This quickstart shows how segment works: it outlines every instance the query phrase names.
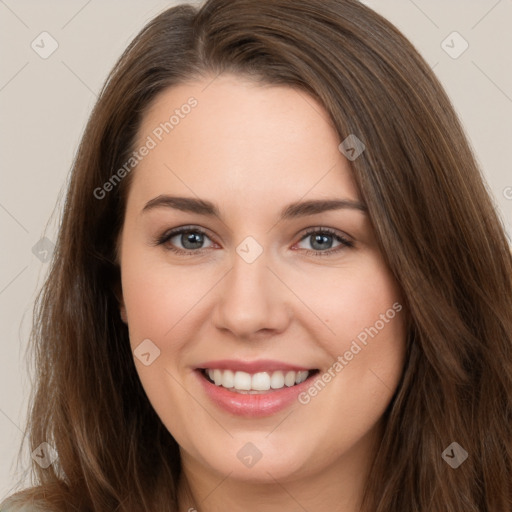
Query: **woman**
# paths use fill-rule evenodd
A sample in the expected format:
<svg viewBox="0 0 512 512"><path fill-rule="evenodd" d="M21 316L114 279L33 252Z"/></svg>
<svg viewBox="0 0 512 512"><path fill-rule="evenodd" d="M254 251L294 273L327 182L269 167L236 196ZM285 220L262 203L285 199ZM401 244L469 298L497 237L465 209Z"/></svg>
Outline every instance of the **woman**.
<svg viewBox="0 0 512 512"><path fill-rule="evenodd" d="M36 477L33 487L9 499L8 509L106 511L328 510L381 512L402 511L512 511L512 262L507 241L453 108L427 64L393 25L354 0L209 0L199 9L184 5L164 11L141 31L115 66L93 111L76 158L51 273L39 299L33 337L39 376L27 427Z"/></svg>

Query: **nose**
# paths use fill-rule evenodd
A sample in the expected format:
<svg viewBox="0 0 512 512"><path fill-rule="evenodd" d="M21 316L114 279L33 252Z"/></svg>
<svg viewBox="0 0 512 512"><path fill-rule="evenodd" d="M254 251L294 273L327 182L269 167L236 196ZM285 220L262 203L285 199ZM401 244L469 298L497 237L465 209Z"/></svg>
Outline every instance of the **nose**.
<svg viewBox="0 0 512 512"><path fill-rule="evenodd" d="M292 315L291 293L277 276L275 270L270 268L265 250L255 261L249 263L235 253L232 268L222 281L219 297L213 316L214 324L218 329L229 332L233 337L248 340L283 332L289 325Z"/></svg>

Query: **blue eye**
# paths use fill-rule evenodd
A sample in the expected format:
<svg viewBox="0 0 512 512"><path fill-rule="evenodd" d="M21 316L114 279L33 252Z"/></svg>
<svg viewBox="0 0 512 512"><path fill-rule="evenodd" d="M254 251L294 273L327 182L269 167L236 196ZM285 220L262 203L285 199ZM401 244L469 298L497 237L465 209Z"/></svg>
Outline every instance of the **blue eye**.
<svg viewBox="0 0 512 512"><path fill-rule="evenodd" d="M208 238L204 233L197 231L183 231L169 238L169 242L171 242L173 238L177 238L181 244L183 248L187 250L200 249L204 243L206 238Z"/></svg>
<svg viewBox="0 0 512 512"><path fill-rule="evenodd" d="M331 254L336 253L348 247L353 247L354 244L349 240L340 234L333 230L328 228L315 228L308 231L301 239L299 243L309 239L310 245L313 249L304 249L310 254L317 256L333 255ZM335 240L340 244L333 249L332 247Z"/></svg>
<svg viewBox="0 0 512 512"><path fill-rule="evenodd" d="M183 255L196 255L201 254L204 250L212 247L215 245L207 234L202 229L192 226L183 226L167 232L155 240L155 245L164 245L170 251ZM302 248L306 253L316 256L328 256L347 248L353 247L355 245L340 233L329 228L313 228L304 234L298 243L308 240L312 249ZM204 247L205 241L209 241L210 245ZM339 245L333 246L336 241Z"/></svg>
<svg viewBox="0 0 512 512"><path fill-rule="evenodd" d="M204 231L195 227L181 227L166 233L156 241L157 245L161 245L168 244L168 248L172 251L183 254L196 254L206 247L202 247L205 241L205 239L210 240ZM182 247L176 247L178 241ZM177 239L177 241L172 241L173 239Z"/></svg>

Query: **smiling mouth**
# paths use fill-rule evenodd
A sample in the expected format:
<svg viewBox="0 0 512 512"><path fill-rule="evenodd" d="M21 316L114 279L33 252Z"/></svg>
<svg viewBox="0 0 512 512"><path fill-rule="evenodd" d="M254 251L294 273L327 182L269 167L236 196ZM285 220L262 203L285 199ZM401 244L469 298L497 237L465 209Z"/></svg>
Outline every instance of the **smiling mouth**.
<svg viewBox="0 0 512 512"><path fill-rule="evenodd" d="M227 369L216 369L204 368L199 370L203 377L211 383L235 393L246 394L262 394L277 391L284 388L290 388L302 383L320 372L318 369L299 371L277 371L250 373L242 371L235 371Z"/></svg>

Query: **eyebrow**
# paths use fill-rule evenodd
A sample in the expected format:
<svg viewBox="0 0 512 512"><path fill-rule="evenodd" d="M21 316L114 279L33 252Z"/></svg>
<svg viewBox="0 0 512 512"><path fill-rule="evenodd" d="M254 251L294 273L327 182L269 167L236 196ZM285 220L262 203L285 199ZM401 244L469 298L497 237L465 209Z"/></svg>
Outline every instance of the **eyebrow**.
<svg viewBox="0 0 512 512"><path fill-rule="evenodd" d="M295 202L288 205L281 211L279 220L288 220L318 214L323 212L344 209L352 209L367 213L367 206L359 202L347 199L326 199L324 200L312 200L300 202ZM162 207L176 209L182 211L208 216L216 216L221 218L220 212L217 206L209 201L197 198L173 196L167 195L159 195L146 203L141 213Z"/></svg>

